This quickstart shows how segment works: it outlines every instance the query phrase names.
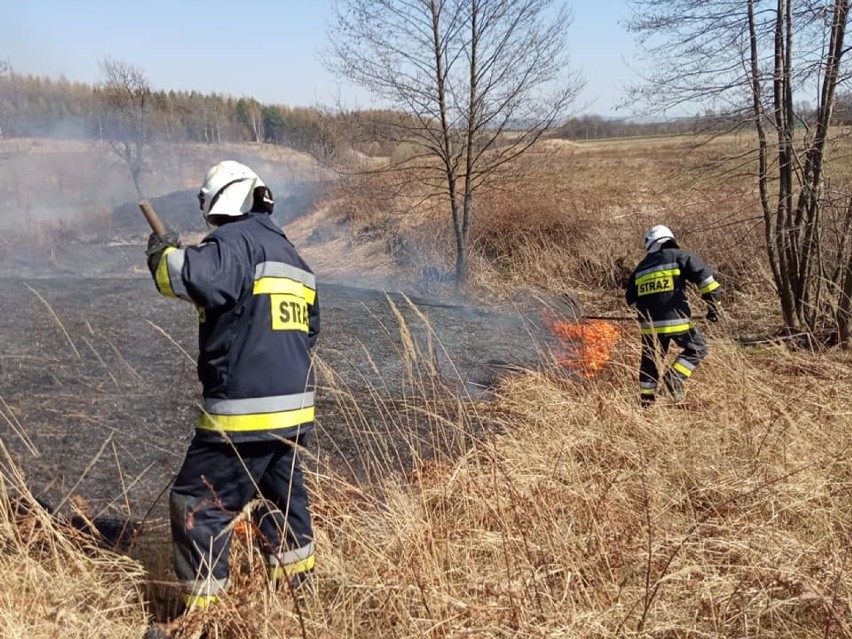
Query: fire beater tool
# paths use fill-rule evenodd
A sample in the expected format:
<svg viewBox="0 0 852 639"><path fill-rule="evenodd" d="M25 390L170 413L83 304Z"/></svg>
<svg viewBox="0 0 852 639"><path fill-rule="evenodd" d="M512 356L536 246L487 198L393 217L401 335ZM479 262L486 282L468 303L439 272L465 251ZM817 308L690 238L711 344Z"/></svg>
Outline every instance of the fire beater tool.
<svg viewBox="0 0 852 639"><path fill-rule="evenodd" d="M139 207L147 221L151 229L159 238L163 239L166 234L166 230L165 226L150 203L146 199L139 202ZM163 495L171 486L177 474L173 472L168 481L152 503L139 525L140 529L147 521L155 506Z"/></svg>
<svg viewBox="0 0 852 639"><path fill-rule="evenodd" d="M166 230L164 225L148 200L143 200L138 204L151 229L159 238L163 239L166 233Z"/></svg>
<svg viewBox="0 0 852 639"><path fill-rule="evenodd" d="M574 317L574 321L596 320L617 321L628 321L632 322L637 321L637 317L633 315L590 315L585 313L579 300L571 292L563 292L556 306L561 306L565 312L566 318Z"/></svg>
<svg viewBox="0 0 852 639"><path fill-rule="evenodd" d="M637 318L633 316L624 316L602 315L586 315L584 314L578 319L583 320L596 320L619 321L637 321Z"/></svg>

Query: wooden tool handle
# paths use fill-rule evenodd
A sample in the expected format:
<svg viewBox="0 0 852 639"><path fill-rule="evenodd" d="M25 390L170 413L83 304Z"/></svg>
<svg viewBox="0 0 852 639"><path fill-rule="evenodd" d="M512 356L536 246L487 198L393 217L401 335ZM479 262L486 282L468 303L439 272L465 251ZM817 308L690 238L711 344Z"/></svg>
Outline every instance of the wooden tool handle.
<svg viewBox="0 0 852 639"><path fill-rule="evenodd" d="M153 208L147 200L143 200L138 204L147 221L152 231L160 238L164 238L166 231L165 227Z"/></svg>

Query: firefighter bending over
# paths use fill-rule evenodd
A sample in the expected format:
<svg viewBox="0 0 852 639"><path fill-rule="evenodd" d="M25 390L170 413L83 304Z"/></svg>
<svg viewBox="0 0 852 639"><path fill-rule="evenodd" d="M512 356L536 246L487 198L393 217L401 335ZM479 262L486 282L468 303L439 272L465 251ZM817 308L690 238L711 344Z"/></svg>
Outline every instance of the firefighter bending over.
<svg viewBox="0 0 852 639"><path fill-rule="evenodd" d="M641 401L644 406L654 402L659 382L658 362L662 361L672 341L682 350L663 378L663 388L676 402L684 399L684 384L707 354L707 345L693 322L685 290L688 281L696 285L708 307L706 318L713 323L722 319L722 308L719 300L720 288L709 267L697 256L678 247L671 229L663 225L656 225L648 231L644 239L646 255L631 275L627 288L626 302L638 310L642 336L642 351L639 376Z"/></svg>
<svg viewBox="0 0 852 639"><path fill-rule="evenodd" d="M191 444L170 492L170 513L176 569L186 607L203 607L215 601L229 582L230 525L235 515L256 496L262 499L262 508L255 514L268 562L269 580L307 589L315 560L311 518L298 452L314 422L314 382L310 353L319 333L319 309L314 274L270 216L274 205L272 193L252 170L236 161L223 161L209 169L198 196L203 216L215 229L197 245L181 248L176 233L149 237L148 264L160 293L193 302L200 314L198 373L203 389L203 408Z"/></svg>

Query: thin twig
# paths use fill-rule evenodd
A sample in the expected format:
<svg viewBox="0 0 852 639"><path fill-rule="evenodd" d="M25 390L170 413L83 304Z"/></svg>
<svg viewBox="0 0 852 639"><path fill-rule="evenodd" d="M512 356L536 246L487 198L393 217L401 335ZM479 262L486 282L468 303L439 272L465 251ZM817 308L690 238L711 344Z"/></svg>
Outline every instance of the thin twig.
<svg viewBox="0 0 852 639"><path fill-rule="evenodd" d="M161 327L149 320L147 321L150 325L164 336L184 354L191 362L195 363L195 360L190 353L183 348L178 342Z"/></svg>

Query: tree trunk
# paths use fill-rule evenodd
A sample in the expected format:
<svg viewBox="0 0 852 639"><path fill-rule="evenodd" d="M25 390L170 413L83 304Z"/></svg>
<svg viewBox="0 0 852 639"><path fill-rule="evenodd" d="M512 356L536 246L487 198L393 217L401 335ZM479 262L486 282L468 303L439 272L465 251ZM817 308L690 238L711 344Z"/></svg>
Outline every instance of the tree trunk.
<svg viewBox="0 0 852 639"><path fill-rule="evenodd" d="M464 287L467 282L468 272L468 265L469 257L467 245L465 241L457 241L457 251L455 269L457 287L461 288Z"/></svg>
<svg viewBox="0 0 852 639"><path fill-rule="evenodd" d="M852 348L852 254L850 254L847 259L840 298L838 308L838 314L837 319L840 344L846 349Z"/></svg>

